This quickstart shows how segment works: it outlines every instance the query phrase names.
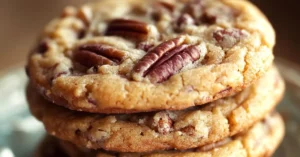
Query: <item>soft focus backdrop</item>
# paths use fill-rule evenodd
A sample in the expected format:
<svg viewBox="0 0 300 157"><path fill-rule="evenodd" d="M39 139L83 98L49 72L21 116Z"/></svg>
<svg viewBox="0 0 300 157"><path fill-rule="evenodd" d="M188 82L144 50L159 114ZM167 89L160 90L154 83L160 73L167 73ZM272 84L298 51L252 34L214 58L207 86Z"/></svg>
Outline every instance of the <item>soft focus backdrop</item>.
<svg viewBox="0 0 300 157"><path fill-rule="evenodd" d="M1 18L0 27L0 71L14 67L23 65L25 62L27 54L34 44L39 33L46 24L50 20L54 17L59 15L63 7L67 5L78 5L88 1L89 0L0 0L0 20ZM300 17L299 0L251 0L255 3L262 9L272 22L277 32L277 45L275 49L276 55L290 60L296 63L300 60L300 41Z"/></svg>

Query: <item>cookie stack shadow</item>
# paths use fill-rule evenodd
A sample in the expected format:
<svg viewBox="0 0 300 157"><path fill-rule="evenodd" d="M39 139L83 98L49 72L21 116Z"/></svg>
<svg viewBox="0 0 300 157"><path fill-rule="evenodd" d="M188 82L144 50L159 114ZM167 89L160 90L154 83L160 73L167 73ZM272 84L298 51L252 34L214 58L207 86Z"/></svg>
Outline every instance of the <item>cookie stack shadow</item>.
<svg viewBox="0 0 300 157"><path fill-rule="evenodd" d="M284 95L284 82L273 62L272 49L274 45L275 36L272 27L258 9L246 1L208 1L200 5L208 10L224 7L222 16L211 19L210 13L220 13L215 11L202 13L206 20L202 17L203 28L191 22L181 26L177 26L173 35L166 34L156 39L154 34L170 27L165 27L155 19L158 24L154 27L142 22L119 18L125 13L108 16L108 12L99 8L104 7L122 11L122 6L134 10L149 1L124 0L126 4L121 5L105 0L96 5L87 5L80 9L70 8L65 9L63 15L47 27L38 48L29 57L27 72L30 79L26 92L30 109L33 115L43 123L48 134L36 152L37 157L55 157L59 156L74 157L229 157L265 157L273 154L284 136L284 125L280 115L274 110ZM173 4L157 1L163 9L163 16L167 16L165 10L169 12L180 8L196 7L200 1L178 1ZM106 33L95 33L92 26L82 32L83 28L101 21L100 15L109 17ZM225 10L229 8L240 10L232 16ZM143 14L144 7L134 12L134 17ZM196 18L193 12L186 12L183 17ZM125 31L136 31L134 43L131 34ZM139 41L151 38L152 44ZM80 34L75 40L71 34L75 32ZM156 61L152 54L158 55L164 53ZM110 54L115 58L109 60ZM175 3L181 3L178 8ZM212 34L202 36L198 34ZM220 56L223 60L219 61Z"/></svg>

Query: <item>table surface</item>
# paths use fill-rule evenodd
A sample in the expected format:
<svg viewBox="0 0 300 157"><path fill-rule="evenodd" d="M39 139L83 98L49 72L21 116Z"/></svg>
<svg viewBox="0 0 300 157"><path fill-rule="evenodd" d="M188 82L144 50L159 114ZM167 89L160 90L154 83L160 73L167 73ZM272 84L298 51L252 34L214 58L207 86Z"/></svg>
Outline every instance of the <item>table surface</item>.
<svg viewBox="0 0 300 157"><path fill-rule="evenodd" d="M88 0L53 0L49 1L43 0L12 0L6 1L2 0L0 3L1 8L0 13L1 24L0 27L0 50L1 54L0 61L0 71L15 66L20 66L25 64L27 55L29 51L33 46L39 33L46 24L54 17L58 15L64 6L69 5L80 5ZM277 45L275 49L275 54L297 63L300 58L300 53L297 51L300 50L300 21L298 15L300 15L300 9L298 9L298 0L275 1L269 0L251 0L255 3L265 12L273 24L277 32Z"/></svg>

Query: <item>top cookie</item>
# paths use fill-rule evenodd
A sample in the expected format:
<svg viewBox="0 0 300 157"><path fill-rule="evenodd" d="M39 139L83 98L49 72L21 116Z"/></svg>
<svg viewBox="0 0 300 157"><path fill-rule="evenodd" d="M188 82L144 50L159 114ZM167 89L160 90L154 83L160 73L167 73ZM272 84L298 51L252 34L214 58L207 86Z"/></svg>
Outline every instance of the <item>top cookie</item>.
<svg viewBox="0 0 300 157"><path fill-rule="evenodd" d="M28 74L40 93L53 102L75 110L100 113L124 113L149 111L166 109L171 110L178 110L197 105L201 105L214 100L234 94L249 86L269 69L273 60L272 50L275 43L275 35L272 27L262 13L254 6L247 1L225 0L171 0L167 1L151 0L103 0L98 2L85 5L78 9L69 7L64 10L60 18L53 20L45 29L37 47L30 55L28 65Z"/></svg>

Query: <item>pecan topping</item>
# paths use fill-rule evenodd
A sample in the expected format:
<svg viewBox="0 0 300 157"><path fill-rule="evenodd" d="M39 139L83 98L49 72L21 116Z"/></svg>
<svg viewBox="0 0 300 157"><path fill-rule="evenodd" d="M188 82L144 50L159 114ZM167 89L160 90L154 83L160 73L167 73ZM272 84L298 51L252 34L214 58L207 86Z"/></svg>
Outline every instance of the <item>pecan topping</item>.
<svg viewBox="0 0 300 157"><path fill-rule="evenodd" d="M146 23L141 22L139 21L124 19L116 19L112 21L111 21L106 32L106 35L110 35L119 36L136 40L144 40L147 38L149 31Z"/></svg>
<svg viewBox="0 0 300 157"><path fill-rule="evenodd" d="M191 2L190 2L187 4L186 5L183 11L183 15L185 13L190 15L195 19L199 19L199 18L201 15L203 11L204 5L203 7L202 0L195 0Z"/></svg>
<svg viewBox="0 0 300 157"><path fill-rule="evenodd" d="M181 32L186 26L195 24L195 22L194 18L191 17L191 15L184 13L186 14L183 14L178 18L176 23L175 26L175 31L177 32Z"/></svg>
<svg viewBox="0 0 300 157"><path fill-rule="evenodd" d="M174 12L175 6L172 4L167 2L161 1L159 2L158 2L154 5L154 9L151 15L154 20L156 21L160 21L162 18L162 16L167 14L170 15Z"/></svg>
<svg viewBox="0 0 300 157"><path fill-rule="evenodd" d="M215 23L217 18L216 16L208 15L208 14L205 7L202 3L202 0L195 0L188 3L187 3L178 19L177 20L174 26L174 30L179 33L184 30L185 27L189 25L194 25L209 24L213 24Z"/></svg>
<svg viewBox="0 0 300 157"><path fill-rule="evenodd" d="M217 22L217 16L208 14L206 11L204 14L203 12L203 14L200 18L200 23L209 24L213 24Z"/></svg>
<svg viewBox="0 0 300 157"><path fill-rule="evenodd" d="M148 52L154 45L154 44L147 42L143 42L139 43L136 47L137 49L144 50L146 52Z"/></svg>
<svg viewBox="0 0 300 157"><path fill-rule="evenodd" d="M246 32L243 31L238 29L233 28L231 29L224 29L218 30L213 33L213 36L217 43L219 45L224 48L231 48L247 36Z"/></svg>
<svg viewBox="0 0 300 157"><path fill-rule="evenodd" d="M107 64L110 65L115 65L121 62L122 58L123 58L124 54L123 52L112 47L107 45L97 44L86 44L88 45L83 45L78 48L78 49L74 54L74 60L87 67L99 66Z"/></svg>
<svg viewBox="0 0 300 157"><path fill-rule="evenodd" d="M168 10L169 12L173 12L175 8L176 7L172 4L167 2L161 1L157 3L159 4L158 5Z"/></svg>
<svg viewBox="0 0 300 157"><path fill-rule="evenodd" d="M196 46L190 46L183 43L186 38L180 37L165 42L159 45L143 57L137 64L134 69L134 73L136 73L145 77L147 76L151 82L157 82L159 83L164 81L182 69L186 64L192 63L200 58L200 52Z"/></svg>

